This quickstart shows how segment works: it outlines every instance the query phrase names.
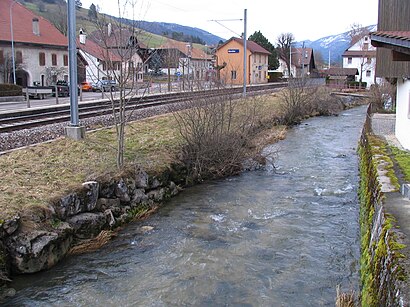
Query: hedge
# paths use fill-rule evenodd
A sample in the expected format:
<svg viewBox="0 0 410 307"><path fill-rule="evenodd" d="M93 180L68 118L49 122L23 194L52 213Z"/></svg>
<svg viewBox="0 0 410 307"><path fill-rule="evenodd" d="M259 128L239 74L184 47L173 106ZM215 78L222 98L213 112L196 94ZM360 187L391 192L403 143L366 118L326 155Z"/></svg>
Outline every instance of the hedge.
<svg viewBox="0 0 410 307"><path fill-rule="evenodd" d="M358 81L351 81L347 82L348 86L351 87L355 87L359 88L360 82ZM367 82L361 82L361 88L367 88Z"/></svg>
<svg viewBox="0 0 410 307"><path fill-rule="evenodd" d="M11 96L21 96L22 94L22 87L18 85L12 84L0 84L0 97Z"/></svg>

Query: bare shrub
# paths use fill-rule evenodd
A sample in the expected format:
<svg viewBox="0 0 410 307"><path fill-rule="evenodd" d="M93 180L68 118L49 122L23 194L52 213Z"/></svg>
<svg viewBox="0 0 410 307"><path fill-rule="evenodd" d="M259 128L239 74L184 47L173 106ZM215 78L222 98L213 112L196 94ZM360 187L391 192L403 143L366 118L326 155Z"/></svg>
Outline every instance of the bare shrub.
<svg viewBox="0 0 410 307"><path fill-rule="evenodd" d="M188 170L188 176L187 180L193 182L199 182L209 179L213 179L236 174L242 170L242 162L249 158L250 153L249 148L250 141L256 130L258 120L257 111L257 103L250 103L250 99L239 99L235 100L233 96L229 95L221 95L223 96L212 97L196 100L193 99L188 102L188 107L186 110L174 112L174 116L178 124L179 131L183 140L182 151L180 159L186 166Z"/></svg>
<svg viewBox="0 0 410 307"><path fill-rule="evenodd" d="M308 116L321 115L327 116L336 114L344 108L343 102L336 97L331 95L331 92L327 88L316 85L315 82L308 78L300 78L298 79L290 79L289 83L287 88L280 92L280 99L281 115L280 122L285 125L292 125L299 124L302 120Z"/></svg>
<svg viewBox="0 0 410 307"><path fill-rule="evenodd" d="M372 85L370 89L370 93L372 104L374 108L374 111L389 110L393 111L395 108L394 104L396 93L396 86L388 81L384 81L383 83L377 84Z"/></svg>
<svg viewBox="0 0 410 307"><path fill-rule="evenodd" d="M315 114L319 115L326 116L334 115L343 110L344 106L343 102L340 99L333 95L331 95L331 91L325 87L319 87L312 98L310 105L310 109L309 114Z"/></svg>
<svg viewBox="0 0 410 307"><path fill-rule="evenodd" d="M280 105L282 113L281 123L287 125L291 125L298 124L306 115L310 111L312 102L317 90L317 86L310 86L308 82L309 79L290 79L289 82L288 87L283 90L280 95L281 101Z"/></svg>

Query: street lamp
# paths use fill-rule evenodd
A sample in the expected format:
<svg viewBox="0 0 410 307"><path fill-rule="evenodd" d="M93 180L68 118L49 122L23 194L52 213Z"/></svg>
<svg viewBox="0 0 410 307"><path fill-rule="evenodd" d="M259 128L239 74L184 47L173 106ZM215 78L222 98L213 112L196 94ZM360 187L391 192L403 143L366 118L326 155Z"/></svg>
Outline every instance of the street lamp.
<svg viewBox="0 0 410 307"><path fill-rule="evenodd" d="M11 41L12 57L13 79L13 83L16 84L16 77L15 64L15 60L14 41L13 24L12 13L12 9L17 0L14 0L12 4L11 3L9 11L10 21L10 25Z"/></svg>

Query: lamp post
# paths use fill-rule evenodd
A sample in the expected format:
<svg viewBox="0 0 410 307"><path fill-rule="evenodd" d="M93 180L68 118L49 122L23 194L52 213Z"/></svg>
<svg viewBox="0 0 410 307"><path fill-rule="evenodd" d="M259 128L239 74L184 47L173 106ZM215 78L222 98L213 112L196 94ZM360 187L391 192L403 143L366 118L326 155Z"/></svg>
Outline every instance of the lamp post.
<svg viewBox="0 0 410 307"><path fill-rule="evenodd" d="M18 1L14 0L12 4L11 3L9 11L10 21L10 26L11 40L12 58L13 79L13 83L16 84L16 75L15 64L15 60L14 41L13 24L12 13L12 9L14 5L14 4Z"/></svg>

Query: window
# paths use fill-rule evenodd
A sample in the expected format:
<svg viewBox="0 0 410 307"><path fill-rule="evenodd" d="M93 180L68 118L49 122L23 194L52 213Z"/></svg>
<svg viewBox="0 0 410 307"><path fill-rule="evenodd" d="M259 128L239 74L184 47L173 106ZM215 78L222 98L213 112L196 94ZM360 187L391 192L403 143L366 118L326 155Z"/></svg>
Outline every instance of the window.
<svg viewBox="0 0 410 307"><path fill-rule="evenodd" d="M349 57L348 60L348 64L352 64L352 57Z"/></svg>
<svg viewBox="0 0 410 307"><path fill-rule="evenodd" d="M237 76L237 72L235 71L231 71L231 80L236 80Z"/></svg>
<svg viewBox="0 0 410 307"><path fill-rule="evenodd" d="M68 66L68 55L65 54L63 57L63 64L64 66Z"/></svg>
<svg viewBox="0 0 410 307"><path fill-rule="evenodd" d="M68 82L68 75L64 75L64 81Z"/></svg>
<svg viewBox="0 0 410 307"><path fill-rule="evenodd" d="M369 46L369 43L364 43L363 46L363 50L368 50Z"/></svg>
<svg viewBox="0 0 410 307"><path fill-rule="evenodd" d="M5 62L3 50L0 50L0 65L3 65Z"/></svg>
<svg viewBox="0 0 410 307"><path fill-rule="evenodd" d="M372 60L372 58L368 57L367 60L367 64L371 64Z"/></svg>
<svg viewBox="0 0 410 307"><path fill-rule="evenodd" d="M371 70L367 70L366 73L366 77L371 77Z"/></svg>
<svg viewBox="0 0 410 307"><path fill-rule="evenodd" d="M57 55L56 54L52 54L52 66L57 66Z"/></svg>
<svg viewBox="0 0 410 307"><path fill-rule="evenodd" d="M39 65L41 66L45 66L45 54L44 52L40 52L39 55Z"/></svg>
<svg viewBox="0 0 410 307"><path fill-rule="evenodd" d="M16 64L21 64L23 63L22 52L20 51L16 51L16 60L15 58Z"/></svg>

